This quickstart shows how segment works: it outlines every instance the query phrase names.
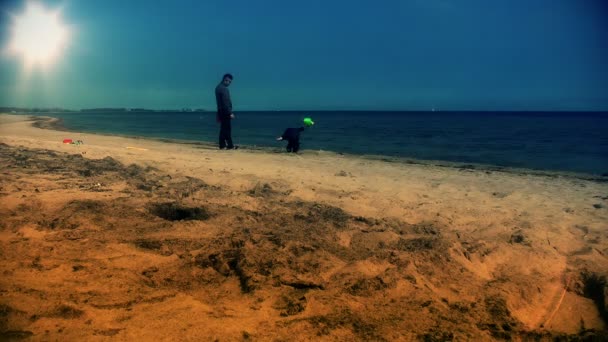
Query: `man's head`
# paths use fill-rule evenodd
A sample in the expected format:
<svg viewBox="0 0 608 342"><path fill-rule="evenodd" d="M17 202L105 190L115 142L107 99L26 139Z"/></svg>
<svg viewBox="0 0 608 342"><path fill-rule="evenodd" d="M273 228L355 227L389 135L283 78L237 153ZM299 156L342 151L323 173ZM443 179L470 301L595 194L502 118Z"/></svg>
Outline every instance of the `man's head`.
<svg viewBox="0 0 608 342"><path fill-rule="evenodd" d="M233 79L233 77L232 75L228 73L229 74L225 74L222 79L222 83L226 86L229 86L231 83Z"/></svg>

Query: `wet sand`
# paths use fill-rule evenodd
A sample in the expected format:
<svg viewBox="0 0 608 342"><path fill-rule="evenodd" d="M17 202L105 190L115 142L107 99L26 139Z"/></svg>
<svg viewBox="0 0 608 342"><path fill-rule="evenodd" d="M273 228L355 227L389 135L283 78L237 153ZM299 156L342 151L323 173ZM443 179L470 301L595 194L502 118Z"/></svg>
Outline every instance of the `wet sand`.
<svg viewBox="0 0 608 342"><path fill-rule="evenodd" d="M313 151L295 155L255 150L219 151L210 146L62 131L54 128L50 119L29 120L24 116L0 115L0 340L28 338L32 340L300 340L477 340L588 337L606 338L608 291L608 177L435 165L431 163L407 163ZM64 137L84 141L83 145L62 144Z"/></svg>

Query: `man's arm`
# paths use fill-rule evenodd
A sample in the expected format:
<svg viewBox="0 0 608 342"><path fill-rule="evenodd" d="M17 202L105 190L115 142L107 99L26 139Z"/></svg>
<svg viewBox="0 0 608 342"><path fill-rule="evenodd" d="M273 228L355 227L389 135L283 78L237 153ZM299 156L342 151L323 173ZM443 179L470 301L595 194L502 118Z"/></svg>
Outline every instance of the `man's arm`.
<svg viewBox="0 0 608 342"><path fill-rule="evenodd" d="M228 113L232 114L232 104L230 96L230 92L229 92L228 88L224 87L222 89L222 101L223 107Z"/></svg>

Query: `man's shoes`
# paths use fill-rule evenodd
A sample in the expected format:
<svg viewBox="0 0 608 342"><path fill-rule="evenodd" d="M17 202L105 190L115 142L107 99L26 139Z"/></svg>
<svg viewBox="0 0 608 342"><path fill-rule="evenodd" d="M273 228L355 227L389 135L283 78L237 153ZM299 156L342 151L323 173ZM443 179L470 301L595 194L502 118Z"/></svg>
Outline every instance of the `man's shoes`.
<svg viewBox="0 0 608 342"><path fill-rule="evenodd" d="M232 147L228 147L225 149L232 150L234 149L235 150L239 148L240 147L236 145Z"/></svg>

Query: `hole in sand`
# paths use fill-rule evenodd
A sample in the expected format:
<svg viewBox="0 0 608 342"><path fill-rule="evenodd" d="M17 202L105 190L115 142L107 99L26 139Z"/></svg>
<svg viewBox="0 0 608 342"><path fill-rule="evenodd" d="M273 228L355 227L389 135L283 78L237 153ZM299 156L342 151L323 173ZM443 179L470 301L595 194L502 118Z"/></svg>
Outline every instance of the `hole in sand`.
<svg viewBox="0 0 608 342"><path fill-rule="evenodd" d="M182 206L176 203L160 203L156 204L151 204L149 211L154 215L169 221L192 220L205 220L210 218L210 215L206 209L201 207L194 207L194 208Z"/></svg>
<svg viewBox="0 0 608 342"><path fill-rule="evenodd" d="M608 292L607 281L606 276L601 276L595 273L590 273L584 272L580 275L583 283L583 292L584 296L593 300L597 307L601 317L605 323L608 323L608 305L607 301L608 297Z"/></svg>

